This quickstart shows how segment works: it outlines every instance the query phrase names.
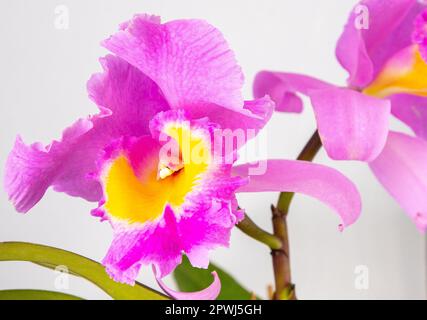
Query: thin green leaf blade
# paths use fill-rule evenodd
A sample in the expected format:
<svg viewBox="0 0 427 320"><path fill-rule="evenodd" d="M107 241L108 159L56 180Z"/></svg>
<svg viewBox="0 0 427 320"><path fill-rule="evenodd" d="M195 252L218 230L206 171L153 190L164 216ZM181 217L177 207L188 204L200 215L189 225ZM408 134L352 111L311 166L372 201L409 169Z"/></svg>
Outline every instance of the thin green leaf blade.
<svg viewBox="0 0 427 320"><path fill-rule="evenodd" d="M196 291L204 289L211 284L212 280L211 272L216 271L221 281L221 292L217 299L220 300L249 300L253 298L253 294L247 290L230 275L221 268L211 262L208 269L201 269L192 267L187 257L183 257L183 262L175 270L173 274L176 283L180 291Z"/></svg>
<svg viewBox="0 0 427 320"><path fill-rule="evenodd" d="M85 300L81 298L73 295L60 292L42 290L20 289L15 290L0 290L0 300Z"/></svg>
<svg viewBox="0 0 427 320"><path fill-rule="evenodd" d="M31 262L53 269L57 266L66 266L71 274L77 275L88 280L100 288L115 299L155 300L169 299L166 296L137 282L134 286L118 283L110 278L102 265L92 260L77 254L64 250L52 247L36 244L21 242L0 242L0 261L24 261Z"/></svg>

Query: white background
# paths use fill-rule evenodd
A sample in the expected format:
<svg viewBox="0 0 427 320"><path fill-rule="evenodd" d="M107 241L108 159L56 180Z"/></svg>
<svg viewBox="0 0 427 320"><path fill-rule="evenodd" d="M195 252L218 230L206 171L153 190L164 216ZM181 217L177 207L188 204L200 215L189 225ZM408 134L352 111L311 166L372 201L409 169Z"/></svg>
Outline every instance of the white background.
<svg viewBox="0 0 427 320"><path fill-rule="evenodd" d="M107 53L98 43L116 31L118 23L129 19L133 14L146 12L161 15L164 21L182 18L204 18L222 31L236 54L246 76L245 97L251 99L251 82L256 72L262 69L284 70L309 74L344 86L346 75L334 58L335 43L355 1L349 0L262 0L217 0L213 1L189 0L138 0L90 0L57 1L1 0L0 6L0 164L2 168L16 135L20 132L26 142L40 141L47 142L60 136L62 129L78 118L96 112L96 107L87 97L85 85L91 74L100 70L98 58ZM292 205L289 221L293 278L299 298L308 299L410 298L425 299L425 249L424 238L393 200L380 186L365 164L353 162L339 163L330 161L322 150L316 161L336 167L354 181L361 191L364 210L359 221L343 233L338 232L339 219L333 212L315 200L298 195ZM26 215L17 214L7 200L5 192L0 190L0 241L27 241L55 246L76 252L96 260L101 260L111 241L112 233L108 223L100 223L88 213L95 204L50 191L40 203ZM240 281L264 297L267 285L273 282L271 262L268 248L251 240L236 229L233 233L230 249L219 249L213 255L213 260L228 270ZM276 114L266 129L268 140L268 157L294 159L315 128L312 108L308 105L302 115ZM0 267L0 289L19 288L38 288L54 290L55 273L27 263L1 262ZM239 196L240 203L255 221L267 229L271 229L269 205L276 202L277 193ZM71 278L68 292L87 298L107 298L106 294L81 279ZM69 30L56 30L54 24L56 5L66 5L69 10ZM357 290L354 285L357 265L366 265L369 270L369 290ZM150 269L144 267L139 280L155 287ZM393 128L403 127L393 121Z"/></svg>

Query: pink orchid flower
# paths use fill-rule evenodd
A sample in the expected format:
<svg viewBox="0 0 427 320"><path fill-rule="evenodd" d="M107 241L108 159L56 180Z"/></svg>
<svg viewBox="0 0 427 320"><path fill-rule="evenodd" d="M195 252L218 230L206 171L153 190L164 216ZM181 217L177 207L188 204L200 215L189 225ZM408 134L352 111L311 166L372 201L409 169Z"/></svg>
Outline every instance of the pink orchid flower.
<svg viewBox="0 0 427 320"><path fill-rule="evenodd" d="M352 12L337 45L336 54L339 62L349 73L347 87L343 88L314 78L298 74L262 71L256 77L254 84L254 92L257 97L269 94L276 103L276 110L284 112L302 112L302 102L298 94L309 96L313 107L320 137L327 153L334 160L359 160L368 162L376 177L405 210L414 221L419 229L423 231L427 230L427 141L427 41L427 15L426 6L415 0L366 0L360 2ZM408 125L415 133L416 137L389 131L389 117L390 113ZM360 18L365 18L365 22L361 24Z"/></svg>
<svg viewBox="0 0 427 320"><path fill-rule="evenodd" d="M92 76L88 83L89 96L99 107L101 113L78 121L64 131L61 140L52 142L47 148L37 144L27 145L18 137L6 165L5 186L11 200L19 212L26 212L34 206L51 186L57 191L99 203L93 214L110 223L114 231L114 238L103 263L111 277L117 281L133 284L142 265L152 265L160 285L171 295L182 299L186 296L166 288L160 279L172 272L185 253L194 267L206 268L209 263L208 253L218 246L228 246L231 229L243 218L244 212L238 209L235 192L276 191L299 192L319 199L337 212L344 226L350 225L358 218L361 206L360 197L354 185L337 171L320 165L304 162L280 160L266 160L265 170L261 174L251 175L252 164L233 166L240 144L231 143L231 150L217 146L215 132L223 130L260 131L273 114L274 104L268 96L252 101L244 101L241 95L243 80L242 72L221 33L206 22L199 20L177 20L162 24L157 16L137 15L130 21L122 24L118 32L102 43L113 54L100 59L104 72ZM219 291L220 283L215 273L213 286L189 298L215 298ZM172 155L168 153L169 147L175 147L178 152Z"/></svg>

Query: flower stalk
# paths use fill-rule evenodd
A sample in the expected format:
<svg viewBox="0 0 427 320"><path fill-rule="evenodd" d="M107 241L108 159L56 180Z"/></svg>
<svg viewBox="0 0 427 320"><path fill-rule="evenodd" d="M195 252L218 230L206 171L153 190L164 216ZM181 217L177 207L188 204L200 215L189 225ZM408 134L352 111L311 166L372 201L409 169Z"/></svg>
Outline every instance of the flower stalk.
<svg viewBox="0 0 427 320"><path fill-rule="evenodd" d="M237 226L241 231L250 237L266 245L273 250L278 250L282 248L282 243L281 239L274 235L262 229L254 223L252 219L245 213L245 217Z"/></svg>
<svg viewBox="0 0 427 320"><path fill-rule="evenodd" d="M287 218L290 205L295 193L285 192L280 193L278 202L276 206L271 205L272 214L273 234L281 240L282 246L280 249L272 249L272 255L275 284L275 292L272 299L279 300L296 300L295 287L291 280L291 273L288 230L287 225ZM318 131L315 131L299 155L297 159L304 161L312 161L320 149L322 145Z"/></svg>

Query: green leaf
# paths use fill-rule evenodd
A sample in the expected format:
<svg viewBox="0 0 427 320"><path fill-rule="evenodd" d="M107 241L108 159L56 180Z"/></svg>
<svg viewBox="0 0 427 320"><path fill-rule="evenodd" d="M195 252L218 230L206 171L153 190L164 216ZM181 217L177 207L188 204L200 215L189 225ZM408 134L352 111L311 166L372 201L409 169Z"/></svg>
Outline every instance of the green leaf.
<svg viewBox="0 0 427 320"><path fill-rule="evenodd" d="M0 300L83 300L82 298L64 293L58 292L49 291L41 290L0 290Z"/></svg>
<svg viewBox="0 0 427 320"><path fill-rule="evenodd" d="M211 284L212 280L211 272L216 271L221 281L221 292L217 299L220 300L249 300L253 298L253 294L247 290L234 279L229 274L219 267L212 263L211 262L207 270L192 267L187 257L183 257L183 262L174 270L173 276L180 291L196 291L201 290L207 287Z"/></svg>
<svg viewBox="0 0 427 320"><path fill-rule="evenodd" d="M66 266L71 274L79 276L88 280L100 288L115 299L155 300L169 299L166 296L137 282L134 286L118 283L110 278L101 264L77 254L57 248L36 244L20 242L0 242L0 261L26 261L35 263L42 266L54 269L58 266Z"/></svg>

